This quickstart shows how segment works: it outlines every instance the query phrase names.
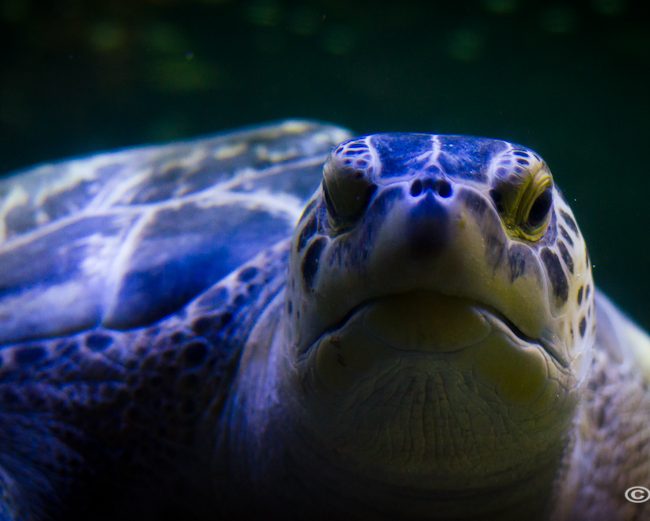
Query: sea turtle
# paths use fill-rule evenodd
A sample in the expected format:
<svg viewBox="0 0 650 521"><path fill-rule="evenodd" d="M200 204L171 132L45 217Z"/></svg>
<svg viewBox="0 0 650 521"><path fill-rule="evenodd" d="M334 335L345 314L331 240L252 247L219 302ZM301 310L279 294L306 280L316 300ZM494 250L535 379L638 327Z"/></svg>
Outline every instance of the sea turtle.
<svg viewBox="0 0 650 521"><path fill-rule="evenodd" d="M584 239L544 160L529 148L494 139L414 133L383 133L354 138L344 128L307 121L287 121L182 143L126 150L44 166L0 180L0 520L297 519L650 520L643 487L650 487L650 340L594 287Z"/></svg>

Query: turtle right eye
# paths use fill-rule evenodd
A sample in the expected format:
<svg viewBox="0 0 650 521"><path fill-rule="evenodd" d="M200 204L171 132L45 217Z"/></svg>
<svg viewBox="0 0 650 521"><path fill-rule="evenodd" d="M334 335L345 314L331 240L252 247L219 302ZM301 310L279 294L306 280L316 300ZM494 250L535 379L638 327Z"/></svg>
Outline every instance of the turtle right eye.
<svg viewBox="0 0 650 521"><path fill-rule="evenodd" d="M331 158L325 165L323 173L323 193L327 207L330 225L337 230L350 226L363 214L372 195L376 189L376 185L371 181L365 171L338 164L339 162Z"/></svg>

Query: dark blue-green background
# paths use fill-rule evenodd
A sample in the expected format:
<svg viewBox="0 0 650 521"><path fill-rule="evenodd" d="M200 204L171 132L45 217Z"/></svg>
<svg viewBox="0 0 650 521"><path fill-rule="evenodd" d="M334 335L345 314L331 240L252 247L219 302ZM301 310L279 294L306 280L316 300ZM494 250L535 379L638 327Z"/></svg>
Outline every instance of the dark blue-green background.
<svg viewBox="0 0 650 521"><path fill-rule="evenodd" d="M104 2L3 0L0 11L4 36L0 109L2 171L42 161L104 149L186 137L277 118L306 117L332 121L361 132L393 130L478 134L515 140L538 150L545 157L574 210L590 246L597 284L643 325L650 328L650 256L649 252L650 172L647 155L650 138L650 16L644 4L621 0L534 2L503 0L389 3L357 0L293 2L279 0L235 1L112 0Z"/></svg>

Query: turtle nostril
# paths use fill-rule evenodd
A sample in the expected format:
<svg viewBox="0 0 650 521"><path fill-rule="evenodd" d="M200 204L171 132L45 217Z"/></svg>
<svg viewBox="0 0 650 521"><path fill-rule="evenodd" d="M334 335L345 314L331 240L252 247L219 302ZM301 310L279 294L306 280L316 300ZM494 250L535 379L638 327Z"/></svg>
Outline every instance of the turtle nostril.
<svg viewBox="0 0 650 521"><path fill-rule="evenodd" d="M411 196L416 197L420 195L424 191L436 192L441 198L449 198L452 194L452 188L449 182L445 180L441 180L435 181L429 178L425 178L424 181L417 179L412 183L410 190Z"/></svg>
<svg viewBox="0 0 650 521"><path fill-rule="evenodd" d="M418 179L417 179L412 183L410 191L411 196L415 197L421 194L422 190L422 182Z"/></svg>
<svg viewBox="0 0 650 521"><path fill-rule="evenodd" d="M452 189L450 183L444 180L440 180L437 184L437 193L438 193L440 197L447 198L451 196L452 194Z"/></svg>

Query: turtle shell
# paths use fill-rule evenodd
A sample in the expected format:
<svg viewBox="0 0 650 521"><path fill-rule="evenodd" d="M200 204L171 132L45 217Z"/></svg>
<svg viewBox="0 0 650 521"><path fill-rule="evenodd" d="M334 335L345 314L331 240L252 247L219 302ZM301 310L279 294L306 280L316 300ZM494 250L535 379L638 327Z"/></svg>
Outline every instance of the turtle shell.
<svg viewBox="0 0 650 521"><path fill-rule="evenodd" d="M350 136L344 128L307 121L286 121L203 138L159 146L139 147L40 166L0 179L0 344L69 334L96 326L120 330L148 325L175 311L267 247L289 236L304 204L320 182L322 164L331 147Z"/></svg>

